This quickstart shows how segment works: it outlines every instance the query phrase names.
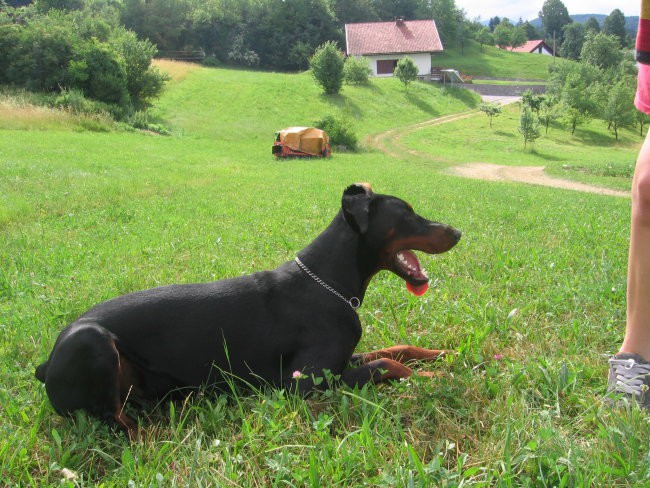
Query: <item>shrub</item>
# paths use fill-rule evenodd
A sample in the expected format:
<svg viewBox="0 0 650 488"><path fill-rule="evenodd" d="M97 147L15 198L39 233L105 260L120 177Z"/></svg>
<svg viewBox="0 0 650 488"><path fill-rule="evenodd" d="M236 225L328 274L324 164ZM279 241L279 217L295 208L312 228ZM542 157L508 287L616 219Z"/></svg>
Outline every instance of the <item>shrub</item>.
<svg viewBox="0 0 650 488"><path fill-rule="evenodd" d="M208 67L219 67L223 65L223 64L216 56L212 55L207 55L201 62L202 65Z"/></svg>
<svg viewBox="0 0 650 488"><path fill-rule="evenodd" d="M344 78L347 84L365 84L369 83L369 77L372 72L367 59L363 57L355 58L357 57L349 56L344 63Z"/></svg>
<svg viewBox="0 0 650 488"><path fill-rule="evenodd" d="M129 102L126 74L123 64L117 54L104 43L92 42L82 51L80 60L73 60L68 64L67 75L68 86L82 90L85 96L107 103L125 106Z"/></svg>
<svg viewBox="0 0 650 488"><path fill-rule="evenodd" d="M399 60L396 67L394 71L394 75L405 85L406 90L408 90L408 85L417 78L418 73L418 69L415 63L411 58L407 56Z"/></svg>
<svg viewBox="0 0 650 488"><path fill-rule="evenodd" d="M339 50L335 42L329 41L320 46L316 51L310 60L310 66L315 79L323 88L326 95L338 94L342 86L343 80L343 72L344 64L343 55Z"/></svg>
<svg viewBox="0 0 650 488"><path fill-rule="evenodd" d="M337 118L332 115L326 115L324 118L314 123L314 126L328 133L331 146L338 146L353 151L357 150L358 140L351 123L348 118Z"/></svg>
<svg viewBox="0 0 650 488"><path fill-rule="evenodd" d="M161 135L169 135L172 133L168 128L161 124L151 122L148 113L145 111L138 111L131 115L129 122L131 126L137 129L145 130L157 133Z"/></svg>
<svg viewBox="0 0 650 488"><path fill-rule="evenodd" d="M121 28L115 31L109 42L113 50L118 53L123 62L126 85L131 104L138 110L149 106L152 100L158 97L162 91L165 83L170 79L169 75L151 66L151 62L158 49L148 40L139 40L134 32Z"/></svg>
<svg viewBox="0 0 650 488"><path fill-rule="evenodd" d="M86 114L94 112L94 107L91 101L86 98L81 90L72 88L74 89L65 89L54 99L54 106L58 108L63 108L77 114Z"/></svg>

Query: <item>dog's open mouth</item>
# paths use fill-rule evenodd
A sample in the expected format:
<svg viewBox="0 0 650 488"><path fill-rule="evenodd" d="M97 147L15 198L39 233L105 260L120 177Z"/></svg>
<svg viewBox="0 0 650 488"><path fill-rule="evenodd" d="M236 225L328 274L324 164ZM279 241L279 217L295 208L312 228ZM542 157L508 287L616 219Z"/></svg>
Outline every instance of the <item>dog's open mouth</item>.
<svg viewBox="0 0 650 488"><path fill-rule="evenodd" d="M393 266L393 271L399 276L404 279L408 290L415 295L420 296L427 292L429 279L426 273L422 267L416 255L411 250L401 250L395 254Z"/></svg>

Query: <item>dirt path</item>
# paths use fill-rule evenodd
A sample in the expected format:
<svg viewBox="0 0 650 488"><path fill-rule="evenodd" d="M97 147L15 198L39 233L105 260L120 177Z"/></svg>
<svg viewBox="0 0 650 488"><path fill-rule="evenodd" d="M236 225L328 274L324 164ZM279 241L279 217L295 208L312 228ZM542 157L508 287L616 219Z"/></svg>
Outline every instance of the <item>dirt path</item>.
<svg viewBox="0 0 650 488"><path fill-rule="evenodd" d="M546 186L564 189L621 197L629 197L629 192L620 191L591 185L549 176L544 171L545 167L532 167L506 166L487 163L470 163L462 165L451 167L449 173L464 177L492 181L509 181Z"/></svg>
<svg viewBox="0 0 650 488"><path fill-rule="evenodd" d="M507 181L565 189L621 197L629 197L629 192L620 191L553 177L546 174L544 167L505 166L490 163L474 162L451 167L446 171L450 174L489 181ZM368 141L369 145L377 148L389 156L400 157L407 153L415 156L434 161L442 161L433 155L409 148L401 142L401 138L408 133L424 128L460 120L480 113L476 110L436 118L420 123L400 128L389 130L371 137ZM496 100L500 103L507 104L518 100L518 98L509 97Z"/></svg>

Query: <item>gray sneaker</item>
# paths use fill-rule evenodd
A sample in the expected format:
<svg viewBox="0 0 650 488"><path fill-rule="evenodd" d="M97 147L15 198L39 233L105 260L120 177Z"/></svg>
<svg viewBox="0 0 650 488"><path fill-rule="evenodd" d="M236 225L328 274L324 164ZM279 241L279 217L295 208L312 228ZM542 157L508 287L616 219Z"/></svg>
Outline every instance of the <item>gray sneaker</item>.
<svg viewBox="0 0 650 488"><path fill-rule="evenodd" d="M632 399L639 403L639 405L650 411L650 363L640 356L636 354L628 353L620 353L609 359L608 393L620 394Z"/></svg>

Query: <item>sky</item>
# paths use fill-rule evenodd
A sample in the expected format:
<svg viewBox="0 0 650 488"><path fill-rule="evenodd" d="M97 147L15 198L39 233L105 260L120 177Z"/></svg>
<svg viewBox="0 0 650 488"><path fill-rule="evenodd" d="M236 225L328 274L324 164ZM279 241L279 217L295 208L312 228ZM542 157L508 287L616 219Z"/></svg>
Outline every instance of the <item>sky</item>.
<svg viewBox="0 0 650 488"><path fill-rule="evenodd" d="M524 20L532 20L537 18L545 0L455 0L456 6L466 11L468 18L472 20L480 16L481 20L488 20L496 15L501 18L506 17L513 21L518 21L520 17ZM614 9L619 8L625 16L638 16L640 11L640 0L627 0L623 2L612 0L562 0L570 15L579 14L604 14L609 15Z"/></svg>

